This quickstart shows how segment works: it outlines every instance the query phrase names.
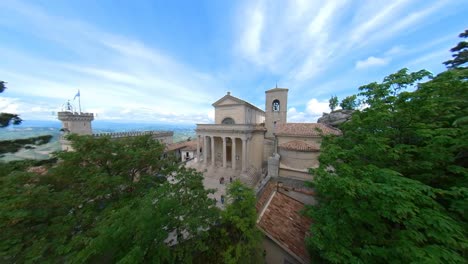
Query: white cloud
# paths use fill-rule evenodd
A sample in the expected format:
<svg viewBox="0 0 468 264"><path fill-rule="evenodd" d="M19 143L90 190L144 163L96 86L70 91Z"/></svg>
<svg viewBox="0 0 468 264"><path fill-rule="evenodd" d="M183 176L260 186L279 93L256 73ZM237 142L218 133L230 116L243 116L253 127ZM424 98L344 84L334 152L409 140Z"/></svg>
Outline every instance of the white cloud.
<svg viewBox="0 0 468 264"><path fill-rule="evenodd" d="M247 10L245 15L248 19L247 23L244 26L241 38L240 44L242 52L248 57L258 63L261 58L261 50L260 52L262 37L262 33L264 16L263 11L261 5L257 2L257 6L251 9Z"/></svg>
<svg viewBox="0 0 468 264"><path fill-rule="evenodd" d="M287 116L288 122L297 122L301 123L306 122L316 122L319 117L321 117L324 112L329 112L328 101L320 101L314 98L312 98L307 102L306 107L304 111L300 111L293 107L289 108L287 112Z"/></svg>
<svg viewBox="0 0 468 264"><path fill-rule="evenodd" d="M288 109L287 114L287 121L292 123L297 122L310 122L310 120L307 120L307 116L306 113L297 111L296 108L292 107Z"/></svg>
<svg viewBox="0 0 468 264"><path fill-rule="evenodd" d="M320 101L314 98L310 100L309 100L307 104L306 110L308 114L315 116L320 115L320 116L325 112L329 112L329 102L327 101Z"/></svg>
<svg viewBox="0 0 468 264"><path fill-rule="evenodd" d="M388 64L389 63L389 59L387 58L380 58L372 56L371 56L367 58L368 59L358 61L356 62L355 67L357 69L361 69L378 66L383 66Z"/></svg>
<svg viewBox="0 0 468 264"><path fill-rule="evenodd" d="M38 7L18 2L2 3L0 7L19 17L23 26L34 29L34 34L54 45L74 52L78 57L71 62L48 60L12 47L0 45L3 63L0 67L0 76L9 82L9 94L15 97L23 98L27 97L50 102L44 106L51 110L58 108L80 89L83 111L99 110L100 119L110 119L149 120L173 122L209 121L208 111L212 109L210 104L217 99L217 95L222 86L216 78L171 57L171 55L155 48L151 48L139 41L108 33L81 22L53 16ZM41 112L46 117L50 117L50 111L39 111L35 108L29 107L33 101L26 99L18 102L18 110L22 115L38 117ZM5 22L0 19L0 25Z"/></svg>
<svg viewBox="0 0 468 264"><path fill-rule="evenodd" d="M19 113L18 108L19 110L19 106L17 102L19 100L12 98L8 98L0 97L0 113L2 112L15 114Z"/></svg>

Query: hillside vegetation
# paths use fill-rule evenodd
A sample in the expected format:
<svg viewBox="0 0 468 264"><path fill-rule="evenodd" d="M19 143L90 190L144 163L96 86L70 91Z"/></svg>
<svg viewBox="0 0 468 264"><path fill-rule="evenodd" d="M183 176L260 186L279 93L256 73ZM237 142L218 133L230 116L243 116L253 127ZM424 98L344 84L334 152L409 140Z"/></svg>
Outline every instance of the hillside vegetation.
<svg viewBox="0 0 468 264"><path fill-rule="evenodd" d="M359 93L353 96L364 108L355 112L349 121L340 126L344 136L326 138L322 145L319 168L312 171L314 178L313 186L317 189L319 202L318 206L308 208L306 214L314 220L311 229L311 237L307 239L309 249L317 263L466 263L468 244L467 236L468 210L468 71L467 64L468 43L463 41L453 49L455 59L445 62L450 68L434 77L427 71L410 72L406 68L388 76L380 83L370 83L359 88ZM459 36L467 38L468 30Z"/></svg>

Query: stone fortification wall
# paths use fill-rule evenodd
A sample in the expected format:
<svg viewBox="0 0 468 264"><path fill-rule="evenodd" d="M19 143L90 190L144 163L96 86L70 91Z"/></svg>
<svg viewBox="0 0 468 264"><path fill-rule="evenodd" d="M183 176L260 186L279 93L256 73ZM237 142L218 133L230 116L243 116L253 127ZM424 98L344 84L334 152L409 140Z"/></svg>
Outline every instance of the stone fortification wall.
<svg viewBox="0 0 468 264"><path fill-rule="evenodd" d="M114 139L130 137L133 137L145 135L151 135L151 136L154 140L158 140L162 143L167 144L172 144L173 142L173 134L175 134L171 131L133 131L131 132L124 132L102 133L96 133L92 135L95 137L99 137L108 136Z"/></svg>

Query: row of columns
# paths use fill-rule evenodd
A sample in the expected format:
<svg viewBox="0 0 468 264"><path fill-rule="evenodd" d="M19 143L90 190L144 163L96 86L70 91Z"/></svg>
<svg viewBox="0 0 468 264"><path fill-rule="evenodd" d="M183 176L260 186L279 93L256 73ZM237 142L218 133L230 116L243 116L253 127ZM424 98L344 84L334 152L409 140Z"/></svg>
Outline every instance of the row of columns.
<svg viewBox="0 0 468 264"><path fill-rule="evenodd" d="M227 153L226 149L227 147L226 138L230 138L232 143L231 154L232 169L236 169L236 137L221 137L223 146L222 157L222 167L227 168ZM215 147L214 140L215 136L203 136L204 145L203 148L203 155L204 157L203 162L205 166L207 165L208 155L208 149L210 149L211 157L211 165L214 166L215 162ZM246 167L247 159L247 140L249 139L240 138L242 141L242 171L245 171ZM197 147L196 156L199 163L200 161L200 140L202 136L197 136ZM209 142L210 147L208 144L208 138L210 139Z"/></svg>

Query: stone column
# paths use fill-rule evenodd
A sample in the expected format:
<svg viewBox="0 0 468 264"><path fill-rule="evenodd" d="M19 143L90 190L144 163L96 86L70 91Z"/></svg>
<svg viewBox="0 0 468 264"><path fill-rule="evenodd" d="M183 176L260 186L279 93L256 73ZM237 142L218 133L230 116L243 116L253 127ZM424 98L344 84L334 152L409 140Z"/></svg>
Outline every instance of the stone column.
<svg viewBox="0 0 468 264"><path fill-rule="evenodd" d="M222 157L223 161L222 159L223 165L222 164L223 168L226 168L227 151L226 150L226 137L222 137L223 145Z"/></svg>
<svg viewBox="0 0 468 264"><path fill-rule="evenodd" d="M232 149L231 147L232 152L231 155L231 159L232 169L235 170L236 168L236 139L235 137L231 137L232 145Z"/></svg>
<svg viewBox="0 0 468 264"><path fill-rule="evenodd" d="M245 171L246 169L246 152L247 154L246 147L247 149L246 144L246 139L242 139L242 171Z"/></svg>
<svg viewBox="0 0 468 264"><path fill-rule="evenodd" d="M211 164L214 168L215 164L215 145L214 136L211 136Z"/></svg>
<svg viewBox="0 0 468 264"><path fill-rule="evenodd" d="M197 135L197 139L196 141L197 143L196 148L197 146L196 153L197 162L200 162L200 151L199 153L200 147L200 137L201 136Z"/></svg>
<svg viewBox="0 0 468 264"><path fill-rule="evenodd" d="M208 142L207 138L208 138L207 136L203 136L204 141L203 154L203 163L205 167L207 165L208 153Z"/></svg>

